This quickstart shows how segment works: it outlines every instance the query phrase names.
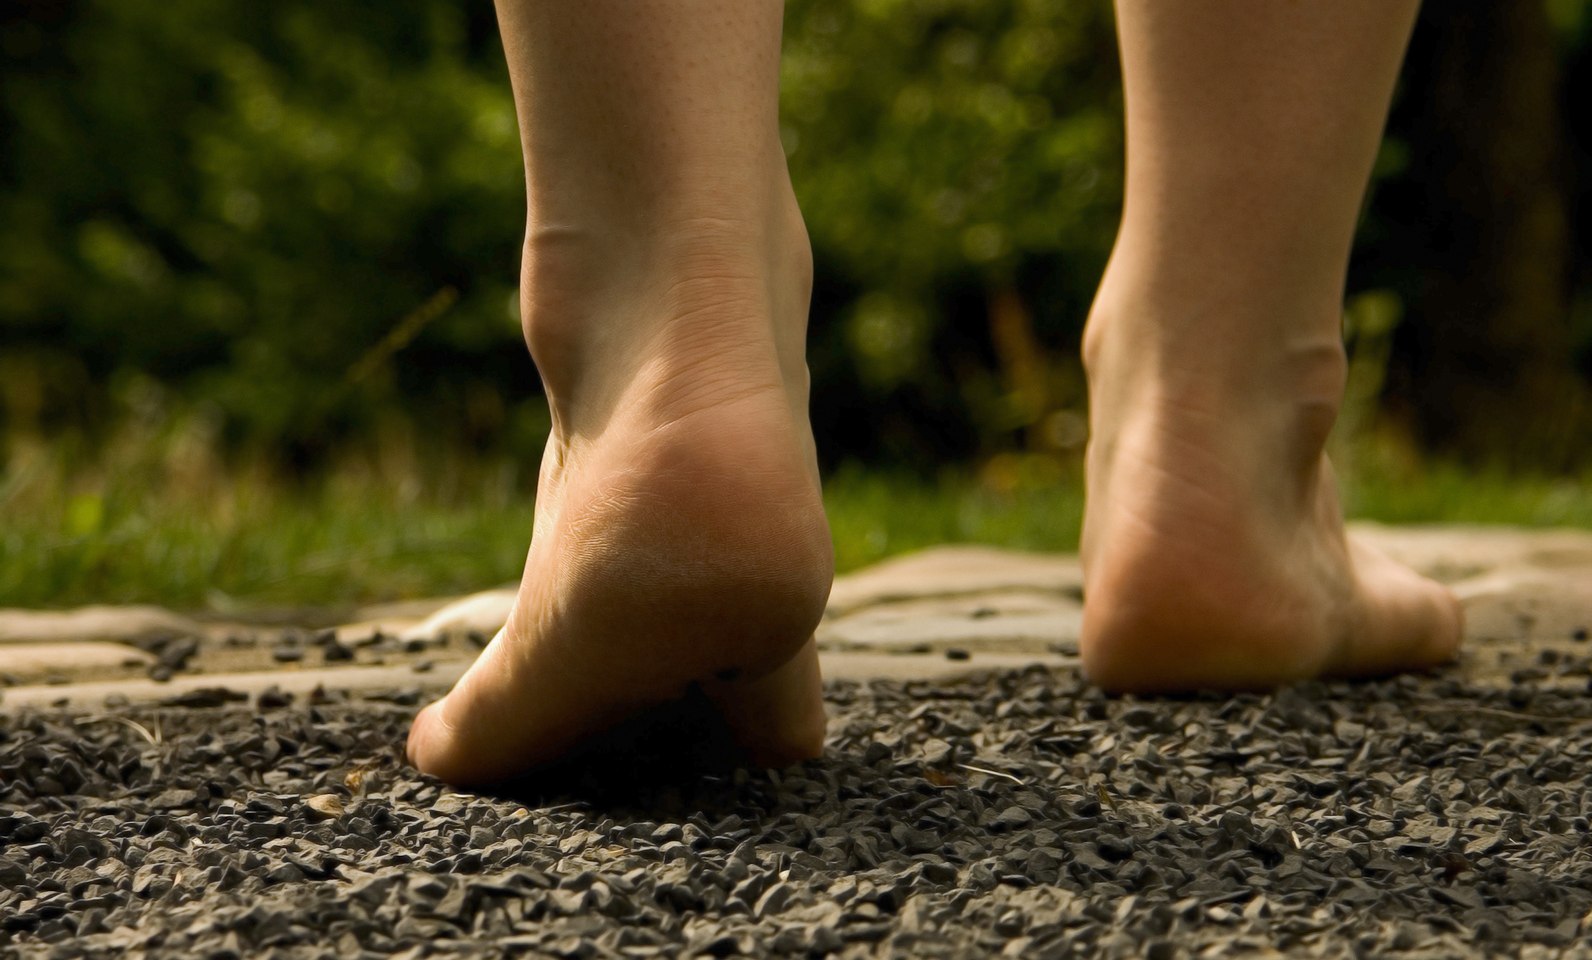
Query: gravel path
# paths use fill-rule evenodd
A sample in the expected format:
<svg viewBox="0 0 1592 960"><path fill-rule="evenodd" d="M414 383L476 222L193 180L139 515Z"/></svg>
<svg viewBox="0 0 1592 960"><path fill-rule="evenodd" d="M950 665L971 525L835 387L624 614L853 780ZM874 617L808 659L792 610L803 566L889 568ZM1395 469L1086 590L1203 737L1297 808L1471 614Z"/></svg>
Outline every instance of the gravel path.
<svg viewBox="0 0 1592 960"><path fill-rule="evenodd" d="M1164 958L1218 951L1339 956L1586 955L1592 908L1592 717L1586 657L1559 656L1503 691L1472 688L1451 676L1298 687L1275 695L1171 700L1107 699L1069 675L1034 669L949 683L834 683L829 756L780 773L694 773L668 785L633 786L652 774L633 756L517 788L512 799L460 795L406 770L398 750L419 692L230 702L217 693L158 708L110 708L95 714L27 711L0 718L0 956L206 958L503 955L602 957L777 955L1056 956L1066 953Z"/></svg>

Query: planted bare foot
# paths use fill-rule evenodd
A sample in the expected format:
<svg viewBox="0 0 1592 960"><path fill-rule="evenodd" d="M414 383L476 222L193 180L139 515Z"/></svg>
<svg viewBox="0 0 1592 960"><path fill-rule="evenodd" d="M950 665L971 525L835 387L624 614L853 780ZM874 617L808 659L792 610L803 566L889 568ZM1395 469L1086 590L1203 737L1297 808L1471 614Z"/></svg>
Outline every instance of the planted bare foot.
<svg viewBox="0 0 1592 960"><path fill-rule="evenodd" d="M1102 295L1085 338L1093 426L1086 469L1089 490L1082 549L1087 588L1081 647L1087 676L1109 690L1125 692L1257 689L1315 677L1361 677L1429 667L1452 658L1461 639L1461 609L1448 590L1346 536L1335 482L1323 448L1341 400L1346 362L1337 338L1267 342L1228 337L1218 330L1172 332L1151 322L1158 306Z"/></svg>
<svg viewBox="0 0 1592 960"><path fill-rule="evenodd" d="M811 254L792 198L763 227L719 219L680 222L645 241L563 229L546 231L528 241L523 286L525 332L552 405L553 427L542 465L534 532L516 607L508 622L450 694L418 715L409 737L409 757L421 770L458 785L496 782L559 760L610 729L697 690L721 712L749 762L776 766L819 754L826 728L813 635L826 601L834 567L807 413L807 374L803 356Z"/></svg>

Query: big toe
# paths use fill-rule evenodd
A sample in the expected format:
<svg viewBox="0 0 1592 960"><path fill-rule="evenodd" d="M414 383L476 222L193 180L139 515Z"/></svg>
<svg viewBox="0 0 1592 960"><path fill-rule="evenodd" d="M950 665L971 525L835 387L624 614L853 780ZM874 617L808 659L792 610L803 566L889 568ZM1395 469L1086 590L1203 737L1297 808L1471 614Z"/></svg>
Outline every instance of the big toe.
<svg viewBox="0 0 1592 960"><path fill-rule="evenodd" d="M423 773L451 782L457 774L456 751L454 744L456 737L445 716L445 707L448 698L444 697L422 709L416 716L409 731L406 744L406 751L410 763Z"/></svg>
<svg viewBox="0 0 1592 960"><path fill-rule="evenodd" d="M511 671L499 647L490 645L447 695L423 709L414 719L407 742L408 759L420 771L457 786L483 786L502 782L551 760L570 746L571 737L583 718L553 692L527 683Z"/></svg>
<svg viewBox="0 0 1592 960"><path fill-rule="evenodd" d="M457 786L482 786L503 780L540 761L535 735L543 732L534 705L536 689L516 689L510 664L502 654L503 646L496 640L486 648L448 694L417 713L406 744L410 762L422 772Z"/></svg>
<svg viewBox="0 0 1592 960"><path fill-rule="evenodd" d="M1451 660L1456 654L1463 635L1463 612L1460 603L1448 588L1384 556L1364 548L1357 563L1369 606L1369 622L1351 640L1342 672L1353 675L1373 675L1429 668Z"/></svg>
<svg viewBox="0 0 1592 960"><path fill-rule="evenodd" d="M1433 607L1432 626L1425 653L1433 663L1441 663L1454 659L1462 642L1464 631L1464 617L1463 606L1453 592L1445 586L1427 579L1430 601Z"/></svg>

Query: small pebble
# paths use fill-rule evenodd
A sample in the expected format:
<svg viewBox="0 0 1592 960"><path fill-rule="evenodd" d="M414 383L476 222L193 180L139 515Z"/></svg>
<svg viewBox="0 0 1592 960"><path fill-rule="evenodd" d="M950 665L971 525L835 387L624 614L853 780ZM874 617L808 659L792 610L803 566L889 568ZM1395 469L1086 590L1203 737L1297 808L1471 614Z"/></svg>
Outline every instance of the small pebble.
<svg viewBox="0 0 1592 960"><path fill-rule="evenodd" d="M188 636L175 638L162 645L158 652L157 657L159 663L175 672L185 669L193 657L199 652L200 647L199 638Z"/></svg>
<svg viewBox="0 0 1592 960"><path fill-rule="evenodd" d="M305 806L316 816L323 819L335 819L344 813L345 807L341 798L335 795L327 794L322 794L311 797L305 801Z"/></svg>
<svg viewBox="0 0 1592 960"><path fill-rule="evenodd" d="M270 710L283 708L291 705L293 701L293 695L282 691L279 686L272 685L259 693L256 699L256 708L262 710Z"/></svg>
<svg viewBox="0 0 1592 960"><path fill-rule="evenodd" d="M0 941L21 956L71 957L137 938L149 955L241 958L299 952L420 958L445 953L585 957L708 956L1075 956L1180 958L1273 950L1294 957L1552 955L1585 940L1580 921L1592 908L1592 830L1585 799L1592 744L1584 696L1561 680L1592 674L1586 646L1518 659L1519 685L1473 684L1462 671L1232 695L1108 697L1073 673L1037 668L950 680L827 683L828 743L824 757L779 769L698 770L659 744L710 743L709 729L655 721L663 740L630 745L527 786L459 794L408 766L403 747L422 687L360 693L320 688L295 700L276 688L252 697L213 686L162 703L0 712Z"/></svg>

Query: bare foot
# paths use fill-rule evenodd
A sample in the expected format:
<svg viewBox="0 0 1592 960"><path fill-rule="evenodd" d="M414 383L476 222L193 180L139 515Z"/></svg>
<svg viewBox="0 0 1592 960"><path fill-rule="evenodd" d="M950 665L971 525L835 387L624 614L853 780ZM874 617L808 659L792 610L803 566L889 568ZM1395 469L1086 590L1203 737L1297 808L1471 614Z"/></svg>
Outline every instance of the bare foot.
<svg viewBox="0 0 1592 960"><path fill-rule="evenodd" d="M1323 449L1342 394L1345 358L1337 340L1298 340L1276 348L1203 330L1176 340L1143 320L1150 307L1101 297L1085 340L1091 387L1092 431L1087 466L1089 491L1082 548L1087 587L1081 649L1084 671L1110 691L1137 692L1264 688L1313 677L1373 675L1429 667L1453 657L1461 635L1461 610L1449 591L1346 536L1336 486Z"/></svg>
<svg viewBox="0 0 1592 960"><path fill-rule="evenodd" d="M524 285L526 336L549 394L554 425L542 466L535 527L516 607L506 625L447 697L422 711L409 734L409 757L421 770L458 785L500 781L558 760L604 731L697 689L720 709L750 761L774 766L813 756L821 751L825 725L813 633L826 601L834 567L806 410L808 386L803 351L811 266L805 234L791 198L767 232L719 220L684 224L638 251L633 239L554 231L527 245Z"/></svg>

